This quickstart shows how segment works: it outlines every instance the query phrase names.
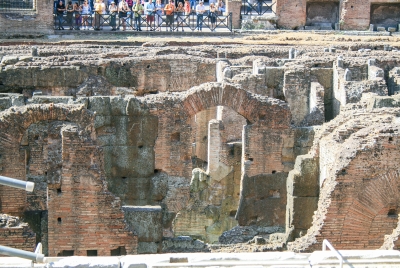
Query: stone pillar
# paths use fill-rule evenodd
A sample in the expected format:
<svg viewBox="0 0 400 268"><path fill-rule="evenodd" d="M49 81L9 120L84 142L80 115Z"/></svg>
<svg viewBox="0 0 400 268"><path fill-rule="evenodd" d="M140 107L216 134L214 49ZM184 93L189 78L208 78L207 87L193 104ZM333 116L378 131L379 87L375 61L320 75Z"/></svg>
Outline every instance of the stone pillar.
<svg viewBox="0 0 400 268"><path fill-rule="evenodd" d="M220 147L221 141L220 130L221 122L222 121L218 120L213 119L215 120L210 120L208 130L208 166L207 173L209 174L216 171L218 169L219 165L219 159L221 151L221 145Z"/></svg>
<svg viewBox="0 0 400 268"><path fill-rule="evenodd" d="M242 1L240 0L229 0L227 1L226 2L226 9L228 13L232 13L232 27L236 29L242 28L241 27L240 13L241 11Z"/></svg>
<svg viewBox="0 0 400 268"><path fill-rule="evenodd" d="M345 81L351 81L352 77L352 74L350 70L348 69L346 69L345 72L344 77Z"/></svg>

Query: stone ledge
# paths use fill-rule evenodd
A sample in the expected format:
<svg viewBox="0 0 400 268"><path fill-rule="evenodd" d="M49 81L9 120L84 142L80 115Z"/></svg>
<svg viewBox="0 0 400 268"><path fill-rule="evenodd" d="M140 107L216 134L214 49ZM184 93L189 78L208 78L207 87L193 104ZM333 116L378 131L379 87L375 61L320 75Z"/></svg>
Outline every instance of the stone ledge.
<svg viewBox="0 0 400 268"><path fill-rule="evenodd" d="M122 209L126 212L160 212L162 210L161 206L122 206Z"/></svg>

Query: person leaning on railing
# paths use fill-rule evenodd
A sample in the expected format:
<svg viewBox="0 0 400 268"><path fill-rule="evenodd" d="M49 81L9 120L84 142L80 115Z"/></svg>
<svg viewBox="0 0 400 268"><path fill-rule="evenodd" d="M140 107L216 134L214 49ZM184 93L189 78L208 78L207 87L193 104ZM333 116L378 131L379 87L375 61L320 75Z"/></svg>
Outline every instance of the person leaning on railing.
<svg viewBox="0 0 400 268"><path fill-rule="evenodd" d="M62 25L64 12L66 8L65 7L64 3L61 1L60 0L56 7L58 23L58 30L64 30L63 26Z"/></svg>
<svg viewBox="0 0 400 268"><path fill-rule="evenodd" d="M118 11L117 4L116 6L115 2L111 2L110 7L109 5L110 19L110 25L112 28L111 32L116 30L116 16Z"/></svg>
<svg viewBox="0 0 400 268"><path fill-rule="evenodd" d="M154 23L155 9L155 0L148 0L150 1L145 4L146 20L147 22L146 27L147 32L150 25L150 31L153 31L152 26L153 21Z"/></svg>
<svg viewBox="0 0 400 268"><path fill-rule="evenodd" d="M189 16L191 12L191 5L189 1L190 0L185 0L184 4L185 16Z"/></svg>
<svg viewBox="0 0 400 268"><path fill-rule="evenodd" d="M215 32L216 25L217 9L214 3L211 3L209 9L209 16L211 24L211 31L214 32Z"/></svg>
<svg viewBox="0 0 400 268"><path fill-rule="evenodd" d="M158 32L159 31L161 31L161 27L163 19L162 18L164 7L164 6L161 2L161 0L158 0L156 1L155 10L156 8L155 17L156 15L155 19L157 23Z"/></svg>
<svg viewBox="0 0 400 268"><path fill-rule="evenodd" d="M121 19L122 21L123 31L127 30L126 29L126 21L127 13L129 10L129 8L125 0L121 0L121 1L118 6L119 15L120 23L121 25Z"/></svg>
<svg viewBox="0 0 400 268"><path fill-rule="evenodd" d="M203 15L205 11L204 3L203 0L200 0L199 4L196 7L197 20L196 27L197 31L202 31Z"/></svg>
<svg viewBox="0 0 400 268"><path fill-rule="evenodd" d="M80 14L82 10L77 1L76 3L75 1L74 6L74 13L75 23L76 27L75 28L76 30L80 30L81 20L81 16Z"/></svg>
<svg viewBox="0 0 400 268"><path fill-rule="evenodd" d="M89 24L88 19L90 15L91 11L91 9L90 5L89 5L87 0L85 0L82 6L81 5L82 15L82 20L83 30L88 30L89 28Z"/></svg>
<svg viewBox="0 0 400 268"><path fill-rule="evenodd" d="M177 31L179 31L179 26L181 26L182 33L184 31L183 27L183 23L185 11L183 5L183 4L184 3L180 2L179 1L178 6L176 9L177 19Z"/></svg>
<svg viewBox="0 0 400 268"><path fill-rule="evenodd" d="M173 2L173 0L169 0L169 3L165 6L164 10L166 15L166 31L168 31L168 28L167 28L169 25L170 31L173 31L174 16L175 6Z"/></svg>
<svg viewBox="0 0 400 268"><path fill-rule="evenodd" d="M142 31L141 28L141 15L143 12L143 7L140 2L140 0L137 0L134 6L133 7L134 16L136 28L137 31Z"/></svg>
<svg viewBox="0 0 400 268"><path fill-rule="evenodd" d="M69 24L70 30L73 30L73 19L74 7L71 0L70 0L67 5L66 8L67 16L66 14L67 21L68 26Z"/></svg>
<svg viewBox="0 0 400 268"><path fill-rule="evenodd" d="M96 0L96 3L94 5L95 13L95 17L94 24L93 26L95 30L100 30L100 19L101 15L103 12L104 7L104 3L101 2L101 0Z"/></svg>

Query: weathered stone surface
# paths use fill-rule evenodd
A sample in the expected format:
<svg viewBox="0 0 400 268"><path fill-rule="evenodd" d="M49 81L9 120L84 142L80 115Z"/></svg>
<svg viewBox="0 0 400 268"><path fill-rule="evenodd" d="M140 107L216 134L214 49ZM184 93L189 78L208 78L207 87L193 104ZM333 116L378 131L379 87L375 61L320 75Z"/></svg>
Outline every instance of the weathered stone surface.
<svg viewBox="0 0 400 268"><path fill-rule="evenodd" d="M1 212L13 215L27 215L27 222L33 231L23 247L35 240L47 243L49 255L122 255L136 253L153 253L175 251L263 251L286 248L299 251L318 249L322 240L328 238L339 248L398 248L397 204L398 150L396 143L398 131L398 56L385 45L385 50L358 51L359 45L349 48L335 45L336 53L324 53L320 47L275 47L238 45L218 46L173 47L167 44L150 43L140 48L132 46L110 47L108 52L98 45L72 45L67 48L61 45L57 51L46 45L38 46L36 57L31 57L31 47L21 45L19 49L1 45L0 53L4 62L0 75L0 110L0 174L36 182L34 193L27 193L0 186ZM126 220L129 212L122 213L121 206L157 207L157 211L135 211L137 218ZM173 241L175 236L191 236L179 242ZM217 242L225 243L220 246L205 246ZM218 54L224 58L214 60Z"/></svg>

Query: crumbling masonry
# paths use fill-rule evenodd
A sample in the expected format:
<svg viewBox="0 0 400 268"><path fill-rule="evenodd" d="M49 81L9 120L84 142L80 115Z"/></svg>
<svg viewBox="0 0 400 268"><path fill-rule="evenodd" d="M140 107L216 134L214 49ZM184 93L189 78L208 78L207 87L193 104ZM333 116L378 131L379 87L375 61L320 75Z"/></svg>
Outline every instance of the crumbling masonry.
<svg viewBox="0 0 400 268"><path fill-rule="evenodd" d="M398 248L400 196L399 192L400 152L398 141L400 121L399 76L400 57L394 51L370 50L349 51L347 47L338 47L327 52L321 47L284 48L249 45L195 46L159 46L154 43L141 46L81 45L60 46L42 45L37 47L33 57L29 46L0 46L0 175L36 182L35 191L31 194L0 186L0 244L31 250L41 241L48 256L81 255L85 256L188 251L231 251L280 250L309 251L320 248L323 239L327 239L338 249Z"/></svg>

